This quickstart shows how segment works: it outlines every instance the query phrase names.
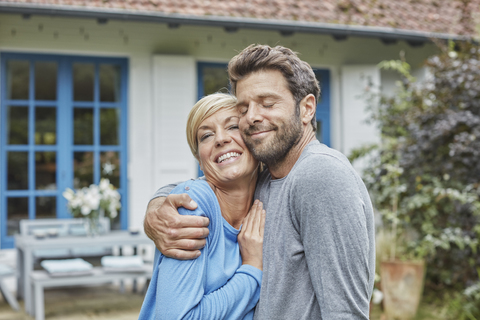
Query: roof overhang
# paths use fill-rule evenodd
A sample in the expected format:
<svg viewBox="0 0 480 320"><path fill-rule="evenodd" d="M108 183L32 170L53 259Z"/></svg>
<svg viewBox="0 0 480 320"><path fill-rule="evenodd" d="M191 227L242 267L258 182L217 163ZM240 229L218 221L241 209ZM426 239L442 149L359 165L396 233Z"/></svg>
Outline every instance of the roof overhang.
<svg viewBox="0 0 480 320"><path fill-rule="evenodd" d="M349 36L358 37L378 38L387 43L403 40L408 42L412 45L417 45L432 41L432 39L449 40L468 40L468 37L442 33L433 33L411 30L405 30L393 28L349 25L296 21L267 19L259 19L225 16L202 16L175 14L168 14L160 12L79 6L51 5L24 3L0 2L0 13L7 13L29 15L42 15L97 19L104 22L110 19L115 20L138 21L170 24L170 26L189 25L210 26L221 27L230 32L240 29L251 29L277 31L285 35L290 35L297 32L307 33L326 34L332 35L336 39L344 39Z"/></svg>

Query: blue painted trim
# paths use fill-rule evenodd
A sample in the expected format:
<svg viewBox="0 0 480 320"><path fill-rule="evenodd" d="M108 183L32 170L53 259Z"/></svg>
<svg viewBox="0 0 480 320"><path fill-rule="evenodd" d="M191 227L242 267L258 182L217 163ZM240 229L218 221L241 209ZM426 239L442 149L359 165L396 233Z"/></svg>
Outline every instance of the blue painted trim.
<svg viewBox="0 0 480 320"><path fill-rule="evenodd" d="M313 69L316 75L320 82L321 94L318 105L317 103L316 116L317 121L322 121L322 141L321 142L328 146L331 146L331 129L330 122L331 124L330 113L331 100L330 77L330 70L326 69Z"/></svg>
<svg viewBox="0 0 480 320"><path fill-rule="evenodd" d="M119 136L120 140L119 142L121 146L124 146L120 154L120 163L121 167L120 172L120 192L122 199L122 204L123 210L121 211L120 222L122 229L128 229L128 210L129 206L128 199L127 171L128 159L128 147L129 143L128 138L128 107L127 109L128 94L129 63L127 59L123 59L121 65L120 102L121 107L120 116L120 132Z"/></svg>
<svg viewBox="0 0 480 320"><path fill-rule="evenodd" d="M7 176L6 172L7 152L5 148L7 140L7 101L7 92L5 83L7 78L6 65L6 60L3 53L0 53L0 130L0 236L0 247L1 249L4 245L10 247L13 245L13 241L10 239L7 240L7 224L5 223L7 219L6 215L7 211L6 194Z"/></svg>
<svg viewBox="0 0 480 320"><path fill-rule="evenodd" d="M124 58L113 58L19 53L0 53L0 84L0 177L0 248L10 248L14 246L13 237L7 236L7 197L27 197L29 204L29 218L35 218L35 201L37 196L56 196L57 218L70 218L62 192L68 187L73 187L73 151L93 151L96 160L94 166L95 184L100 181L100 152L109 151L119 152L120 162L120 187L118 191L122 196L122 207L120 219L121 229L128 229L128 187L127 183L128 145L128 110L127 106L128 98L128 60ZM27 60L30 64L29 100L7 100L6 89L6 64L9 59L18 60ZM34 82L35 61L52 61L58 64L57 73L57 101L35 101ZM7 156L7 151L24 151L29 153L29 190L6 190L7 184L6 166ZM72 67L74 62L93 63L95 67L95 88L93 102L81 102L73 101ZM27 145L7 145L7 119L6 110L8 105L15 106L24 106L29 108L29 140ZM56 145L35 145L34 136L35 108L43 106L55 107L57 119L57 138ZM57 190L35 190L35 153L41 151L57 151L57 169L56 176ZM73 145L73 106L94 109L94 145L84 146ZM99 67L102 63L119 65L121 71L120 88L120 102L100 102ZM112 146L100 145L100 127L99 114L100 108L116 108L120 109L119 145Z"/></svg>

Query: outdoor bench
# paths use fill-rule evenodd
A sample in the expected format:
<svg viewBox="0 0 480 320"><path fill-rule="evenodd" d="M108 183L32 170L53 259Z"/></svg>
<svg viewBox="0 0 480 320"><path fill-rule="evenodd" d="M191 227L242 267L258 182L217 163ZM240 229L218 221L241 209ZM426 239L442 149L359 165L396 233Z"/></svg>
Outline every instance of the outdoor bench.
<svg viewBox="0 0 480 320"><path fill-rule="evenodd" d="M117 280L133 279L141 277L144 277L150 280L152 275L153 266L149 264L145 264L142 271L123 271L107 272L101 267L94 267L89 275L75 276L52 277L45 270L33 271L30 275L32 290L31 289L32 294L33 308L31 308L31 315L35 317L36 320L45 320L44 299L44 288L68 287L88 285L107 283Z"/></svg>

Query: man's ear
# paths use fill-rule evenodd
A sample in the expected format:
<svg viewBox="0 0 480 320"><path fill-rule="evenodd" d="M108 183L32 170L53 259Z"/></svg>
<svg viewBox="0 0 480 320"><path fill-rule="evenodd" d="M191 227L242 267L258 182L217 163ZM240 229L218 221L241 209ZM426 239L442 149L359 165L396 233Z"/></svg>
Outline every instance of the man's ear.
<svg viewBox="0 0 480 320"><path fill-rule="evenodd" d="M306 125L310 123L312 118L315 116L316 107L315 98L313 94L309 94L303 98L300 103L300 117L302 121L303 124Z"/></svg>

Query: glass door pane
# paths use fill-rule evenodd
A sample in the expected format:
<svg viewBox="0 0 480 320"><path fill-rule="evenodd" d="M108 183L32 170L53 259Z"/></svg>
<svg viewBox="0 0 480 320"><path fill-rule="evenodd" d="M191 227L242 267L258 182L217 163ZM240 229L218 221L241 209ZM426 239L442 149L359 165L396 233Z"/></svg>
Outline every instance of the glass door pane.
<svg viewBox="0 0 480 320"><path fill-rule="evenodd" d="M94 129L93 120L93 108L74 108L73 118L74 126L73 125L74 133L73 131L74 143L76 145L92 145L94 140L93 139Z"/></svg>
<svg viewBox="0 0 480 320"><path fill-rule="evenodd" d="M56 175L57 170L56 159L56 152L48 151L44 151L42 152L35 152L35 180L36 190L57 190Z"/></svg>
<svg viewBox="0 0 480 320"><path fill-rule="evenodd" d="M119 135L120 115L120 111L116 108L101 108L100 111L100 145L119 145Z"/></svg>
<svg viewBox="0 0 480 320"><path fill-rule="evenodd" d="M73 188L78 189L89 186L89 185L94 183L94 178L93 180L94 175L93 162L94 161L93 156L93 152L74 152L73 161L74 178L73 181Z"/></svg>
<svg viewBox="0 0 480 320"><path fill-rule="evenodd" d="M35 64L35 100L57 100L57 63L55 62L37 61Z"/></svg>
<svg viewBox="0 0 480 320"><path fill-rule="evenodd" d="M35 145L55 145L57 142L56 130L57 128L57 112L56 108L52 107L37 107L35 111Z"/></svg>
<svg viewBox="0 0 480 320"><path fill-rule="evenodd" d="M14 234L18 234L20 230L19 226L20 220L24 219L28 219L28 197L9 197L7 201L7 236L13 236Z"/></svg>
<svg viewBox="0 0 480 320"><path fill-rule="evenodd" d="M95 72L95 68L93 63L73 63L73 101L94 101L94 90Z"/></svg>
<svg viewBox="0 0 480 320"><path fill-rule="evenodd" d="M30 69L30 65L29 61L21 60L12 60L7 60L7 99L14 100L29 100L29 89Z"/></svg>
<svg viewBox="0 0 480 320"><path fill-rule="evenodd" d="M20 151L21 152L13 151L9 151L7 154L7 190L29 190L28 167L28 152Z"/></svg>
<svg viewBox="0 0 480 320"><path fill-rule="evenodd" d="M206 66L202 67L203 83L203 96L205 96L219 91L224 92L228 92L229 88L229 83L227 70L225 65L221 64L216 65Z"/></svg>
<svg viewBox="0 0 480 320"><path fill-rule="evenodd" d="M100 102L120 102L120 66L116 65L108 64L100 64L99 70L100 86Z"/></svg>
<svg viewBox="0 0 480 320"><path fill-rule="evenodd" d="M12 145L24 145L28 144L28 131L29 127L28 114L28 107L20 106L7 106L7 120L8 124L7 135L7 144Z"/></svg>

